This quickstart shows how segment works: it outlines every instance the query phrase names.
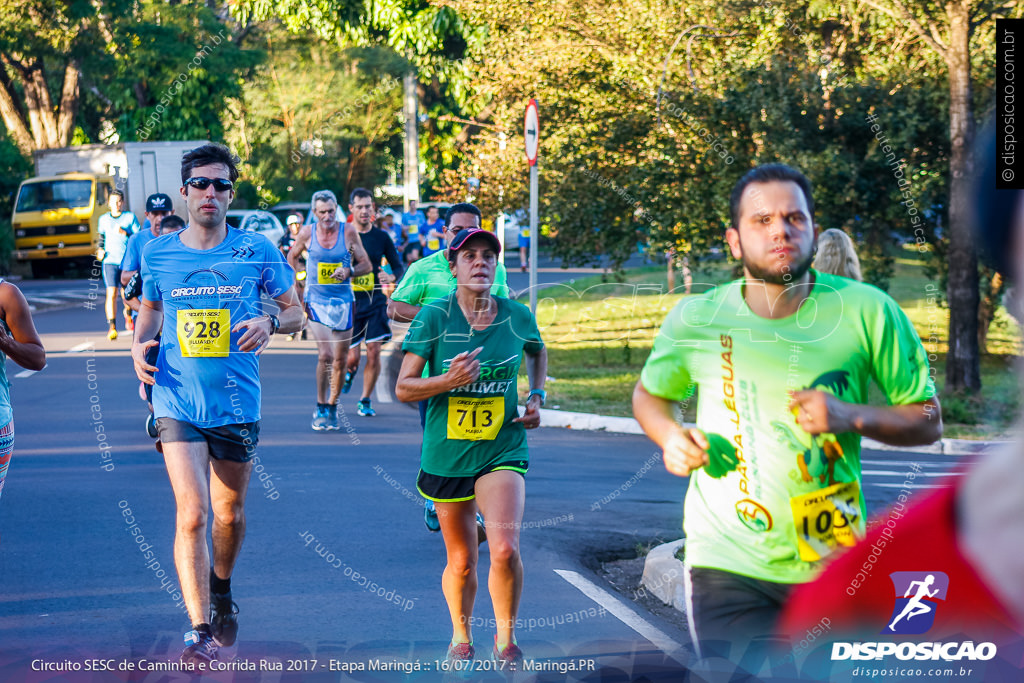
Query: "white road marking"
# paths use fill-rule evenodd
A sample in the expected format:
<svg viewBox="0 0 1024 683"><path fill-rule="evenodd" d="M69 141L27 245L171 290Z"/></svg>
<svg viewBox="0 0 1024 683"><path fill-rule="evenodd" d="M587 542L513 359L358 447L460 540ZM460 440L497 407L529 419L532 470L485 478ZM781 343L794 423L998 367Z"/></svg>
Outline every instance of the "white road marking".
<svg viewBox="0 0 1024 683"><path fill-rule="evenodd" d="M26 297L36 303L52 304L65 303L65 300L61 299L55 299L47 297L36 296Z"/></svg>
<svg viewBox="0 0 1024 683"><path fill-rule="evenodd" d="M14 375L15 378L25 378L37 373L37 371L31 370L26 369Z"/></svg>
<svg viewBox="0 0 1024 683"><path fill-rule="evenodd" d="M78 353L93 347L94 343L92 341L88 341L79 344L69 349L69 353Z"/></svg>
<svg viewBox="0 0 1024 683"><path fill-rule="evenodd" d="M691 663L683 646L659 629L649 623L617 598L574 571L555 569L556 573L629 627L648 640L669 657L684 667L688 667Z"/></svg>

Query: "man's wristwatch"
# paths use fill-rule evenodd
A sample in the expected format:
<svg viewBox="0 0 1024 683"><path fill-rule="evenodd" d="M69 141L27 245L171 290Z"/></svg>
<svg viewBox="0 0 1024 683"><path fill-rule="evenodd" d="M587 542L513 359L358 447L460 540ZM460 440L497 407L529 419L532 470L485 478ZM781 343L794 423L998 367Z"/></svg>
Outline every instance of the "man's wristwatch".
<svg viewBox="0 0 1024 683"><path fill-rule="evenodd" d="M529 392L527 399L527 403L535 395L540 397L541 406L545 405L546 399L546 391L542 389L534 389Z"/></svg>
<svg viewBox="0 0 1024 683"><path fill-rule="evenodd" d="M272 314L268 314L268 317L271 324L271 328L270 335L273 335L277 333L280 327L280 322L278 317Z"/></svg>

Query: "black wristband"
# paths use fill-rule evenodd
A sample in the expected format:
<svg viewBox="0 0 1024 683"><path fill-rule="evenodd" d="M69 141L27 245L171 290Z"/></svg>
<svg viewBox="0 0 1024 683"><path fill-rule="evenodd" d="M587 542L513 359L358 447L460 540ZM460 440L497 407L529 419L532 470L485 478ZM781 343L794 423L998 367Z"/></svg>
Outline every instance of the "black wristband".
<svg viewBox="0 0 1024 683"><path fill-rule="evenodd" d="M267 314L271 324L271 329L270 334L273 335L277 333L280 327L280 322L277 316L271 314Z"/></svg>

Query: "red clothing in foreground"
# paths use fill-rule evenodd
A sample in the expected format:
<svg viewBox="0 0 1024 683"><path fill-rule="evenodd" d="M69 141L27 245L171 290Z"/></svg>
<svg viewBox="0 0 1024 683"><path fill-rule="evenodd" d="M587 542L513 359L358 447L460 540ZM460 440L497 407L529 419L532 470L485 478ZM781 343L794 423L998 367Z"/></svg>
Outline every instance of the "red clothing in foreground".
<svg viewBox="0 0 1024 683"><path fill-rule="evenodd" d="M936 600L934 624L926 633L901 637L920 641L967 640L1006 643L1024 638L1024 628L1011 617L960 550L957 543L957 495L959 484L953 483L906 507L899 504L878 518L878 523L862 541L829 564L818 579L797 588L789 600L779 625L780 632L798 643L812 628L825 629L832 640L854 635L873 640L889 639L879 635L892 620L896 594L889 575L893 572L943 572L950 578L946 600Z"/></svg>

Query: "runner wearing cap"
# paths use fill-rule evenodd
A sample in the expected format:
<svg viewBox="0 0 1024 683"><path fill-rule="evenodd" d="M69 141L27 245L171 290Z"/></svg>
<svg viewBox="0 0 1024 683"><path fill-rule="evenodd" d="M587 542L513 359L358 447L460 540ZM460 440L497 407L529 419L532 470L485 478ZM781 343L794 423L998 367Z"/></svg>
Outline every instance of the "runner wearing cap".
<svg viewBox="0 0 1024 683"><path fill-rule="evenodd" d="M143 249L150 241L161 235L160 225L163 218L174 213L172 202L168 195L161 193L154 193L147 198L145 215L148 223L148 229L140 230L132 235L128 240L124 255L121 261L120 286L127 286L133 275L141 270L141 257ZM134 311L131 317L135 317Z"/></svg>
<svg viewBox="0 0 1024 683"><path fill-rule="evenodd" d="M449 295L457 283L448 264L448 253L446 249L411 264L388 302L388 317L397 322L411 322L424 305ZM444 232L445 241L450 242L458 232L464 229L481 228L481 212L474 204L460 203L452 206L446 214ZM507 297L509 293L506 268L499 259L491 292L495 296ZM440 528L434 503L427 498L424 507L424 522L429 531L438 532ZM419 405L421 427L425 425L427 401L421 401ZM480 541L484 540L482 519L480 525Z"/></svg>
<svg viewBox="0 0 1024 683"><path fill-rule="evenodd" d="M284 255L287 258L289 254L302 225L302 216L298 214L291 214L287 217L286 224L287 228L278 245ZM296 273L296 290L301 299L304 294L304 289L306 274L305 270L306 262L305 256L300 254L296 262L298 267L295 271ZM300 333L302 341L307 338L307 333L304 327ZM295 337L294 333L286 336L288 341L293 341Z"/></svg>
<svg viewBox="0 0 1024 683"><path fill-rule="evenodd" d="M127 305L131 308L133 317L137 316L141 306L141 299L143 286L141 272L136 271L131 276L123 290L123 296ZM155 444L157 452L162 452L162 445L158 438L158 432L153 411L152 400L152 386L143 382L139 384L142 389L142 396L147 403L148 409L145 425L145 430L148 436L157 440ZM159 225L159 236L166 235L185 228L185 221L180 217L172 214L163 216L157 220L150 219L150 225ZM158 359L159 347L154 346L147 350L146 362L154 366ZM143 234L149 234L151 229L147 229L133 236L133 240ZM158 341L160 337L159 332L154 339ZM141 262L141 254L139 260Z"/></svg>
<svg viewBox="0 0 1024 683"><path fill-rule="evenodd" d="M497 625L493 653L504 669L516 669L523 659L514 632L523 582L523 568L519 551L519 534L525 499L525 479L529 458L525 430L539 427L548 358L534 317L526 306L491 293L500 253L498 238L488 231L477 228L462 230L451 239L448 254L450 272L457 282L456 290L423 308L417 315L403 345L405 354L396 389L397 398L406 402L428 400L428 404L417 489L436 503L448 559L441 582L452 620L453 634L447 656L449 660L470 660L475 656L470 626L477 585L476 570L479 555L474 518L478 505L486 517L490 559L488 583ZM517 376L525 352L530 389L523 417L517 411Z"/></svg>

